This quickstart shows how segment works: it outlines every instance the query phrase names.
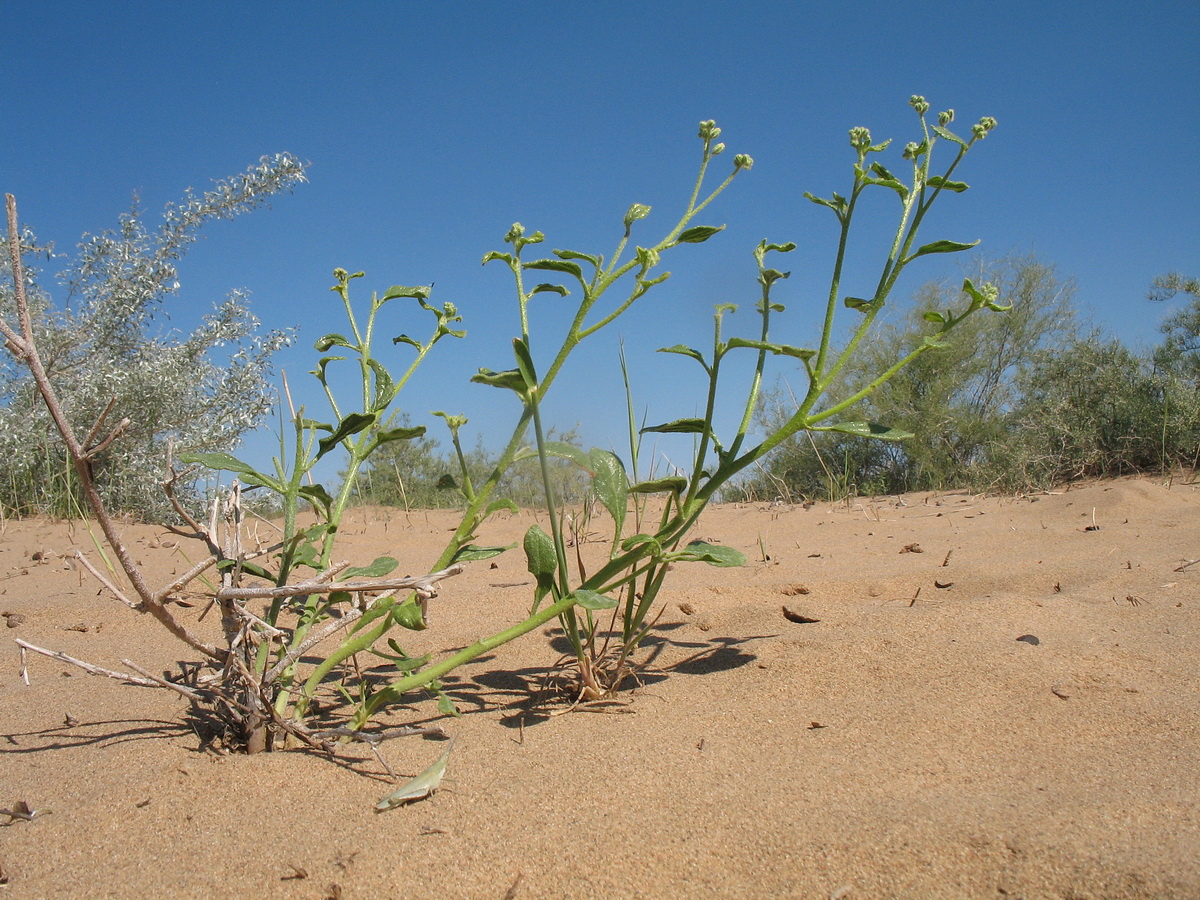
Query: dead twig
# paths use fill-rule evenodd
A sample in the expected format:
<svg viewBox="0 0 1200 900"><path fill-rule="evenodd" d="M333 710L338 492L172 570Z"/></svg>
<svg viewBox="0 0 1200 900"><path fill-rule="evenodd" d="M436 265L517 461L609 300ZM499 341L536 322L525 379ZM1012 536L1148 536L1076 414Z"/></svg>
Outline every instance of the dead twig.
<svg viewBox="0 0 1200 900"><path fill-rule="evenodd" d="M16 639L17 645L23 648L75 666L93 674L111 678L135 685L150 687L158 687L162 686L153 680L104 668L72 657L62 652L39 647L20 639Z"/></svg>

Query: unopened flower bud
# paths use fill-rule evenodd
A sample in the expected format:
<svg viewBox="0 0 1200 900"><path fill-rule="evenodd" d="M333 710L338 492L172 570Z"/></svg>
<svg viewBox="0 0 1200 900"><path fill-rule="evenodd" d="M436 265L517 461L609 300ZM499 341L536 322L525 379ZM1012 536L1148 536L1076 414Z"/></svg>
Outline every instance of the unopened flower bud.
<svg viewBox="0 0 1200 900"><path fill-rule="evenodd" d="M990 131L994 129L997 123L994 118L984 116L977 124L973 126L973 132L976 138L981 139L985 137Z"/></svg>
<svg viewBox="0 0 1200 900"><path fill-rule="evenodd" d="M718 143L712 146L710 151L713 156L718 155L724 151L725 147L725 143Z"/></svg>
<svg viewBox="0 0 1200 900"><path fill-rule="evenodd" d="M859 126L850 129L849 134L851 146L857 149L864 149L870 146L871 142L870 132L867 128Z"/></svg>
<svg viewBox="0 0 1200 900"><path fill-rule="evenodd" d="M928 110L930 105L923 96L917 95L912 95L910 99L910 104L918 113L923 115Z"/></svg>
<svg viewBox="0 0 1200 900"><path fill-rule="evenodd" d="M939 114L938 119L940 125L944 127L954 120L954 109L949 109L940 113Z"/></svg>
<svg viewBox="0 0 1200 900"><path fill-rule="evenodd" d="M902 155L904 159L910 160L915 159L920 147L916 142L908 142L905 147Z"/></svg>
<svg viewBox="0 0 1200 900"><path fill-rule="evenodd" d="M706 140L715 140L721 132L721 129L716 126L715 120L705 120L700 123L699 132L699 138Z"/></svg>
<svg viewBox="0 0 1200 900"><path fill-rule="evenodd" d="M736 170L744 169L748 171L752 168L754 162L751 156L744 154L737 154L734 158L734 165Z"/></svg>

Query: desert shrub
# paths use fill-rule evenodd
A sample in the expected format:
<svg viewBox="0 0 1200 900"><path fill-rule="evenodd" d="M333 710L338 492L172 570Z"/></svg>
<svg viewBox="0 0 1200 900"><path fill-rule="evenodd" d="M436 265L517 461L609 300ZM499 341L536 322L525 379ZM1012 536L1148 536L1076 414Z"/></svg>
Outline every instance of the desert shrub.
<svg viewBox="0 0 1200 900"><path fill-rule="evenodd" d="M1010 488L1047 487L1078 477L1106 477L1142 472L1161 472L1175 465L1191 462L1196 449L1199 407L1195 383L1158 367L1150 356L1135 354L1118 340L1093 335L1062 348L1041 351L1020 381L1021 402L1011 416L1012 434L1006 445L1007 467L1004 484Z"/></svg>
<svg viewBox="0 0 1200 900"><path fill-rule="evenodd" d="M988 485L1003 475L1009 415L1019 398L1018 379L1043 349L1070 341L1075 332L1074 284L1034 256L1010 256L991 261L977 260L970 268L973 278L996 286L1000 303L1012 308L1005 316L973 316L863 400L862 408L869 417L912 432L904 442L886 444L849 434L797 435L784 444L764 469L738 488L743 495L839 498L849 495ZM904 315L882 324L848 364L830 390L831 398L853 396L890 363L924 344L931 318L951 305L955 289L945 281L922 285ZM757 421L768 431L787 418L795 404L790 392L782 387L765 396Z"/></svg>
<svg viewBox="0 0 1200 900"><path fill-rule="evenodd" d="M86 237L58 276L66 295L56 304L35 271L26 281L34 333L66 414L74 423L129 420L121 438L92 460L98 490L112 509L151 518L170 514L161 489L168 439L181 451L229 449L260 423L274 402L269 377L272 354L291 340L288 331L261 332L243 291L233 291L187 335L159 328L162 301L179 290L177 264L206 222L230 218L265 204L268 198L304 182L304 166L290 154L266 157L241 176L220 181L199 197L189 191L181 203L168 205L159 227L149 230L137 206L121 217L117 229ZM84 508L79 487L59 436L26 368L9 363L0 369L0 505L19 514L40 511L68 516ZM15 319L8 246L0 255L5 277L0 283L0 313ZM33 234L24 234L22 245L35 246Z"/></svg>

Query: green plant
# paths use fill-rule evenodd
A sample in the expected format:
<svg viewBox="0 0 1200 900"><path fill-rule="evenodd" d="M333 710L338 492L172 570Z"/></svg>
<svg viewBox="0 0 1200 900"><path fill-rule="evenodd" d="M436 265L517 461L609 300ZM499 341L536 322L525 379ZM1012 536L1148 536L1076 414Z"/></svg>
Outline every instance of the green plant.
<svg viewBox="0 0 1200 900"><path fill-rule="evenodd" d="M724 337L724 321L737 307L717 306L710 355L680 344L662 349L699 363L709 383L705 415L637 429L637 433L681 433L697 437L692 473L632 484L618 456L603 449L584 451L546 439L539 405L576 345L623 314L666 274L649 277L664 252L680 244L705 241L721 228L689 224L752 160L735 156L733 173L702 202L697 203L709 162L725 149L714 122L701 123L702 162L694 191L678 224L653 248L637 247L632 260L621 263L634 223L649 214L649 208L635 203L624 218L624 234L607 266L601 255L556 249L552 257L526 261L523 252L544 239L515 224L505 237L512 250L487 254L484 262L503 261L514 277L522 333L512 341L516 367L503 371L481 370L473 381L514 392L522 410L513 438L487 483L471 488L467 517L437 565L449 563L486 516L488 499L507 465L524 453L535 453L546 475L549 532L531 526L523 542L529 570L536 580L531 615L523 622L460 651L376 695L381 704L557 617L571 645L580 698L598 698L617 688L629 673L629 659L649 632L648 618L672 565L686 560L733 566L745 561L741 552L699 541L683 543L708 502L723 486L791 436L802 431L860 435L896 440L908 434L887 426L842 419L842 415L927 352L942 345L944 337L981 309L1003 310L993 286L964 282L965 301L958 309L930 310L923 319L932 327L921 341L844 399L819 408L820 401L859 348L904 268L921 256L962 251L975 245L944 240L918 245L915 238L934 201L944 192L961 193L968 186L951 178L967 151L995 127L992 118L982 118L966 141L947 129L954 113L941 113L937 126L926 123L924 98L911 98L920 118L922 140L908 144L903 153L912 170L907 184L871 158L889 145L873 144L866 128L851 129L850 140L857 157L849 197L808 198L834 212L841 229L819 348L809 349L772 341L772 317L784 308L769 297L773 286L788 275L767 265L768 254L791 252L796 245L762 242L755 251L761 295L756 307L761 323L756 338ZM867 298L842 297L841 280L851 224L861 193L874 187L894 191L902 205L896 234L873 295ZM588 567L580 555L570 566L561 513L548 478L548 462L554 457L569 457L592 476L594 494L613 520L606 558ZM810 385L794 413L756 445L746 446L768 356L796 360L802 364ZM566 275L581 295L567 337L546 364L538 364L528 305L539 292L567 296L567 286L546 282L528 289L525 276L549 271ZM724 444L712 428L722 363L729 353L746 351L757 355L738 431ZM657 522L628 534L625 529L629 499L650 494L664 498ZM840 301L861 318L841 352L832 349L835 314ZM609 312L588 319L600 297L627 274L633 279L625 299ZM943 174L931 174L932 150L941 141L957 148ZM618 632L611 653L598 615L612 609L610 624ZM528 426L533 425L534 448L520 450ZM637 456L636 435L630 450Z"/></svg>

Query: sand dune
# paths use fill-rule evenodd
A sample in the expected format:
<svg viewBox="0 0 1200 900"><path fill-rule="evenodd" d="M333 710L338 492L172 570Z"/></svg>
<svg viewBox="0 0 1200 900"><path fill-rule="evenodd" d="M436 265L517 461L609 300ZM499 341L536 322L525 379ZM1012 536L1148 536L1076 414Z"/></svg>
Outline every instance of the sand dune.
<svg viewBox="0 0 1200 900"><path fill-rule="evenodd" d="M722 505L705 512L696 533L740 548L751 562L739 570L680 564L672 576L644 680L613 705L554 716L529 700L562 648L549 631L533 633L457 671L448 682L464 715L443 723L456 740L444 788L428 800L377 815L373 803L394 788L372 756L357 749L339 763L305 751L227 757L201 750L182 697L93 676L46 657L30 657L25 685L11 640L0 673L0 807L20 801L48 813L0 827L0 863L10 897L673 898L1200 898L1200 563L1199 486L1133 478L1018 499L952 493L797 506ZM7 521L0 543L0 633L114 668L126 657L155 672L175 668L188 654L156 625L105 595L65 557L91 540L80 524ZM521 619L531 599L524 558L513 551L445 583L427 631L401 636L409 653L443 653ZM342 552L360 561L386 551L415 573L436 556L453 524L449 514L363 509L352 514ZM126 536L155 581L187 567L163 529L130 525ZM441 742L409 737L385 744L388 760L402 774L415 774L439 757ZM533 518L524 514L494 524L487 542L516 541ZM428 722L435 704L421 701L392 719Z"/></svg>

